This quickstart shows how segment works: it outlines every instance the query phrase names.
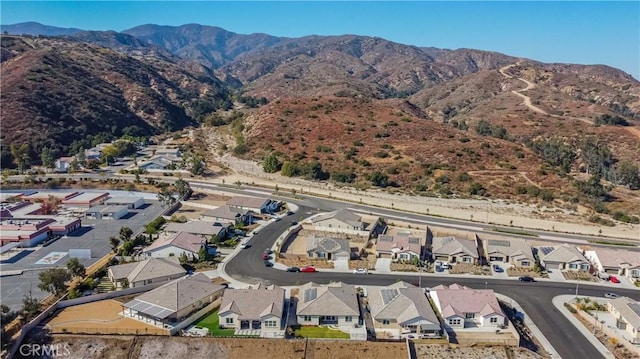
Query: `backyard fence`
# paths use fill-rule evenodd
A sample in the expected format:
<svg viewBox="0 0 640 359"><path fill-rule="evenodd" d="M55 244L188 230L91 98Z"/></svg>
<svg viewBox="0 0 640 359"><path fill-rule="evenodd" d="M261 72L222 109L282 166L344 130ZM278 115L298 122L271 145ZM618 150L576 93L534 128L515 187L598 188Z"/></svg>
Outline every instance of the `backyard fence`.
<svg viewBox="0 0 640 359"><path fill-rule="evenodd" d="M111 328L103 327L99 328L85 327L79 327L75 326L68 329L62 326L53 326L50 330L52 334L70 334L68 333L79 334L94 335L98 334L105 335L150 335L165 336L169 335L169 330L158 328L142 328L138 329L128 328Z"/></svg>

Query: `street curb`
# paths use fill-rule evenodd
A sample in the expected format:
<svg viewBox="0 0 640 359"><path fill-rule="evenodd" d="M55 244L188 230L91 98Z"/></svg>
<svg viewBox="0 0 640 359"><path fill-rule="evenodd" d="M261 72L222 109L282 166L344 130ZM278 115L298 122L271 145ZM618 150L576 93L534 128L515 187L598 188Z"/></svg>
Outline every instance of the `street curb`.
<svg viewBox="0 0 640 359"><path fill-rule="evenodd" d="M557 308L573 326L580 331L583 335L603 356L603 358L610 359L615 359L615 357L588 329L577 319L572 315L564 305L564 303L569 301L577 297L573 295L560 295L553 298L552 301L553 305Z"/></svg>

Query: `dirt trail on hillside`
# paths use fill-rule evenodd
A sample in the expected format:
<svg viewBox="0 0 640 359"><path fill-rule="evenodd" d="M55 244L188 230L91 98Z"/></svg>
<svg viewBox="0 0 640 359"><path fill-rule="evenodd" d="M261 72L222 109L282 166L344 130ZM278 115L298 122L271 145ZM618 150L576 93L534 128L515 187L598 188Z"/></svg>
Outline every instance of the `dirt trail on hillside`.
<svg viewBox="0 0 640 359"><path fill-rule="evenodd" d="M523 89L510 91L523 99L523 104L532 111L555 118L566 118L578 120L588 124L593 125L594 123L592 119L584 117L579 117L560 115L551 114L540 108L532 104L530 97L522 93L533 89L537 87L537 85L523 78L510 75L507 71L513 67L518 65L522 62L519 62L502 67L497 71L506 78L519 80L525 83L526 85ZM636 127L626 126L625 129L634 136L640 140L640 129Z"/></svg>

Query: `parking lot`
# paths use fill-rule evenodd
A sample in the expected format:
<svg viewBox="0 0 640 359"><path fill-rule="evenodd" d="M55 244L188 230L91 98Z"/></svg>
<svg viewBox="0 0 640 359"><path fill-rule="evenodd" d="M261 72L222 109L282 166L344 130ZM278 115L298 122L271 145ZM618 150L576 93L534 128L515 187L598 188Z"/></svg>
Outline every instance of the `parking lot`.
<svg viewBox="0 0 640 359"><path fill-rule="evenodd" d="M45 258L50 258L57 253L66 253L71 249L91 249L91 258L80 258L80 262L86 267L90 266L111 251L111 247L109 239L112 235L118 238L120 227L130 227L135 234L142 230L146 224L158 216L163 210L158 201L146 199L146 204L143 208L132 210L126 217L116 220L105 220L83 219L81 228L69 235L61 238L45 247L37 247L33 250L29 249L24 253L18 255L12 259L0 264L1 272L22 271L22 275L4 276L0 282L0 290L2 303L7 305L12 309L19 309L22 305L22 299L31 292L32 296L39 299L46 297L48 293L42 291L37 288L39 281L38 273L45 269L55 267L65 267L70 256L66 255L54 263L35 264Z"/></svg>

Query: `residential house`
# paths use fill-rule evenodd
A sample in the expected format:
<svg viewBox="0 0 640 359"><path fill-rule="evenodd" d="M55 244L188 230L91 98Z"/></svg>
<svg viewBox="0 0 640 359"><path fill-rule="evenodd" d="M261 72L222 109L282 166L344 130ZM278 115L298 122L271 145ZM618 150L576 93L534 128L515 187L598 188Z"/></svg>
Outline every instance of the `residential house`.
<svg viewBox="0 0 640 359"><path fill-rule="evenodd" d="M225 287L221 285L212 283L211 279L201 272L193 275L180 278L172 281L152 290L136 296L134 299L123 304L123 314L140 320L151 321L156 325L160 324L164 325L170 323L180 322L192 315L194 313L219 299L223 294Z"/></svg>
<svg viewBox="0 0 640 359"><path fill-rule="evenodd" d="M390 258L395 261L402 260L407 261L418 260L422 260L424 255L424 240L421 238L413 236L411 232L401 232L394 236L386 235L379 235L377 239L376 248L376 255L380 258Z"/></svg>
<svg viewBox="0 0 640 359"><path fill-rule="evenodd" d="M442 337L443 331L440 322L423 289L404 282L397 282L386 287L377 287L368 289L368 302L376 334L388 333L394 338L398 339L404 336L411 335L415 337Z"/></svg>
<svg viewBox="0 0 640 359"><path fill-rule="evenodd" d="M74 161L75 157L61 157L56 160L54 170L55 172L66 173L71 165L72 162Z"/></svg>
<svg viewBox="0 0 640 359"><path fill-rule="evenodd" d="M249 224L253 222L253 213L252 211L226 205L217 208L205 211L201 215L201 219L213 221L219 223L231 223L234 225L242 225Z"/></svg>
<svg viewBox="0 0 640 359"><path fill-rule="evenodd" d="M254 287L246 289L227 289L224 293L219 311L219 324L220 328L224 328L240 330L257 330L271 332L281 331L285 296L285 290L274 285L266 286L260 284Z"/></svg>
<svg viewBox="0 0 640 359"><path fill-rule="evenodd" d="M179 148L173 148L158 146L153 152L155 156L161 156L174 157L176 158L181 157L182 154Z"/></svg>
<svg viewBox="0 0 640 359"><path fill-rule="evenodd" d="M270 213L277 209L274 207L274 203L277 207L277 202L274 202L269 199L265 198L254 197L234 196L227 201L226 205L233 207L239 208L245 210L251 211L258 214L263 213Z"/></svg>
<svg viewBox="0 0 640 359"><path fill-rule="evenodd" d="M332 325L340 327L352 327L360 323L360 312L357 293L353 286L340 282L321 285L311 282L300 287L296 313L298 324L303 325Z"/></svg>
<svg viewBox="0 0 640 359"><path fill-rule="evenodd" d="M180 232L185 232L202 237L208 240L215 236L220 239L225 238L232 230L233 225L230 223L224 223L209 221L187 221L189 222L182 223L170 222L164 229L165 232L175 233Z"/></svg>
<svg viewBox="0 0 640 359"><path fill-rule="evenodd" d="M181 257L184 253L189 260L199 259L199 253L202 248L206 248L206 240L199 236L185 232L177 232L175 233L162 233L149 247L145 248L143 252L147 257L160 258L167 258L173 256Z"/></svg>
<svg viewBox="0 0 640 359"><path fill-rule="evenodd" d="M138 164L138 168L142 170L152 171L156 170L168 170L172 169L175 164L173 160L160 156L154 156L145 161L143 161Z"/></svg>
<svg viewBox="0 0 640 359"><path fill-rule="evenodd" d="M598 248L585 251L584 255L595 267L600 272L618 275L625 276L633 280L640 280L640 256L637 252L605 248Z"/></svg>
<svg viewBox="0 0 640 359"><path fill-rule="evenodd" d="M444 320L445 328L449 331L454 331L469 328L487 328L491 329L502 328L507 325L507 317L502 311L493 290L477 290L455 284L448 286L441 285L434 287L429 291L429 295L433 298L433 301Z"/></svg>
<svg viewBox="0 0 640 359"><path fill-rule="evenodd" d="M635 301L627 297L621 297L607 301L607 310L616 318L616 326L617 328L625 331L624 337L633 344L640 344L640 301Z"/></svg>
<svg viewBox="0 0 640 359"><path fill-rule="evenodd" d="M170 281L183 276L187 274L186 270L180 265L178 258L176 256L167 258L151 258L137 262L126 263L109 267L107 273L109 278L116 288L137 287L154 283Z"/></svg>
<svg viewBox="0 0 640 359"><path fill-rule="evenodd" d="M454 237L432 237L431 254L433 260L438 260L450 263L462 263L477 264L479 260L479 257L475 242L470 240L461 239Z"/></svg>
<svg viewBox="0 0 640 359"><path fill-rule="evenodd" d="M486 239L484 242L485 257L490 262L501 262L510 264L516 267L525 268L533 268L535 261L531 247L527 244L525 240L518 238L513 238L508 240Z"/></svg>
<svg viewBox="0 0 640 359"><path fill-rule="evenodd" d="M585 257L581 251L574 246L566 243L558 246L552 246L536 247L535 249L541 266L542 266L546 269L556 269L574 271L589 271L591 267L590 262Z"/></svg>
<svg viewBox="0 0 640 359"><path fill-rule="evenodd" d="M334 233L352 234L356 235L369 237L380 221L379 218L375 220L375 223L366 223L362 221L362 217L351 211L346 209L339 210L314 216L309 220L312 224L313 230Z"/></svg>
<svg viewBox="0 0 640 359"><path fill-rule="evenodd" d="M351 252L348 240L344 239L334 238L320 237L313 235L308 235L306 238L306 251L309 258L316 259L323 259L332 260L345 259L347 260L351 258ZM354 253L354 257L358 254Z"/></svg>

